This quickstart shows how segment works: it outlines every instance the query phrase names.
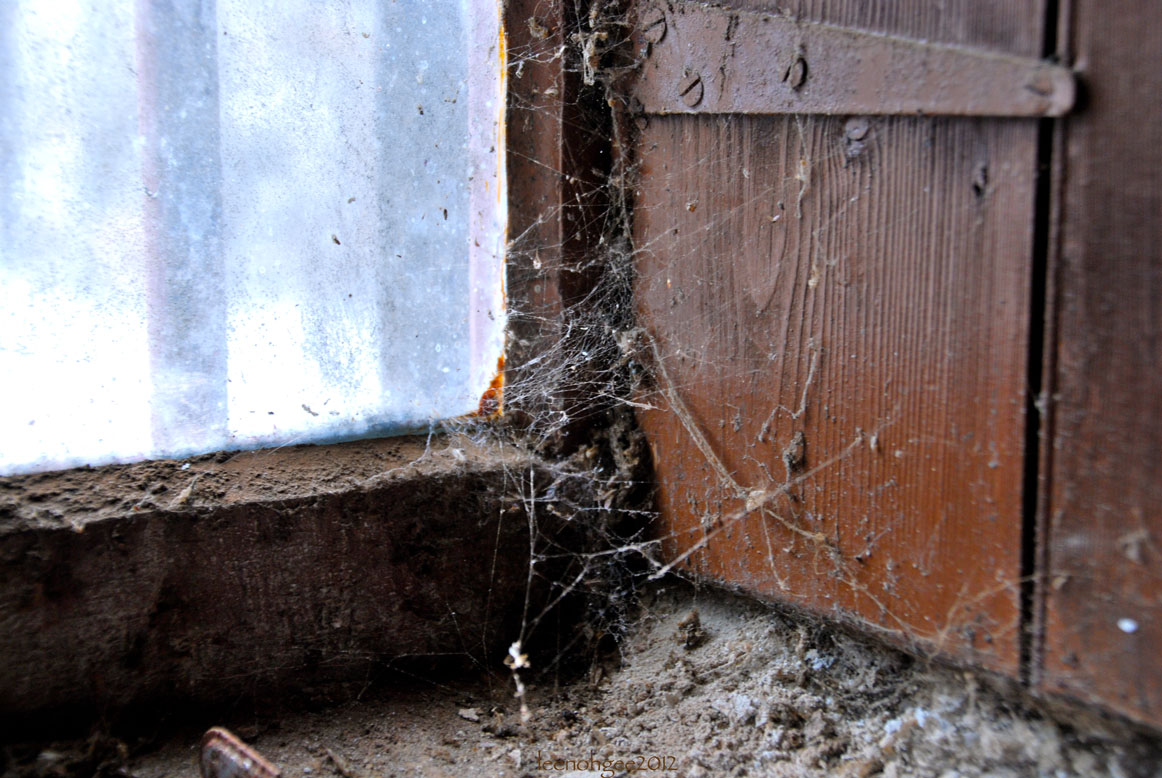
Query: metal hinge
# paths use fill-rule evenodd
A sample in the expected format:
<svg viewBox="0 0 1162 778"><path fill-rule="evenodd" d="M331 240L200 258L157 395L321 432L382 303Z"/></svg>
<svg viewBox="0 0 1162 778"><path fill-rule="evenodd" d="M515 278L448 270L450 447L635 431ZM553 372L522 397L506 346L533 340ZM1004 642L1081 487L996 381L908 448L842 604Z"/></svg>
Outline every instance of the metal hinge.
<svg viewBox="0 0 1162 778"><path fill-rule="evenodd" d="M1051 117L1065 115L1075 103L1075 81L1071 70L1053 63L980 49L921 41L795 19L781 15L737 10L681 1L649 4L639 13L633 39L642 63L632 92L647 114L694 113L872 115L941 115L1012 117Z"/></svg>

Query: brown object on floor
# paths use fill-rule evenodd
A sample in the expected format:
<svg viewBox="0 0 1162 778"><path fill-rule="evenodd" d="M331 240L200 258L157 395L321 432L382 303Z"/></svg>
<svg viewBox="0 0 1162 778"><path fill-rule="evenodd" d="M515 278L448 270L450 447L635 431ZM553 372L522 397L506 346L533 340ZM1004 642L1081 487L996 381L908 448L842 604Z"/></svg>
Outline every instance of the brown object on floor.
<svg viewBox="0 0 1162 778"><path fill-rule="evenodd" d="M279 778L282 771L228 730L220 727L216 727L209 730L203 738L200 764L202 778Z"/></svg>

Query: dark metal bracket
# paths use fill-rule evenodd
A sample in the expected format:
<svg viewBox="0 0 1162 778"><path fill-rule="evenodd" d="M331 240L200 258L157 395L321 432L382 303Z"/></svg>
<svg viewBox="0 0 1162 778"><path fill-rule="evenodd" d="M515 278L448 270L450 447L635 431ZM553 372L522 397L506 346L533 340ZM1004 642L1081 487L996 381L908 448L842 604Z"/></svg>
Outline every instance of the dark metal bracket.
<svg viewBox="0 0 1162 778"><path fill-rule="evenodd" d="M986 50L935 43L798 20L787 16L730 9L679 0L642 5L633 37L642 64L632 91L642 113L885 115L934 115L1012 117L1061 117L1073 107L1076 89L1072 71L1053 63Z"/></svg>

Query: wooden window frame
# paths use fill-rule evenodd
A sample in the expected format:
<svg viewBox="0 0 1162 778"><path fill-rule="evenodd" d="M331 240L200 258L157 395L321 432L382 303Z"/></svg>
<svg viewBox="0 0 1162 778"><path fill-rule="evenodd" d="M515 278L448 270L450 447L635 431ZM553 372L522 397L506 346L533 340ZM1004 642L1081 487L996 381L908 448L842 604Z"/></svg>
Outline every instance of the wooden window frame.
<svg viewBox="0 0 1162 778"><path fill-rule="evenodd" d="M5 570L0 595L0 718L13 737L91 721L93 717L227 701L330 697L385 672L439 663L473 667L503 651L518 633L530 559L524 505L514 497L513 471L543 482L546 461L516 446L481 445L438 434L237 452L0 477L0 553ZM506 349L506 384L537 380L527 366L560 340L562 313L594 280L576 271L591 235L564 229L570 212L590 206L599 187L590 170L609 154L582 125L571 96L581 88L567 48L571 19L563 4L541 0L512 0L503 5L507 50L522 53L521 62L508 64L505 129L511 248L506 265L508 306L525 314L511 320ZM506 403L507 424L517 423L569 401L545 399ZM551 451L575 450L588 436L585 422L563 429Z"/></svg>

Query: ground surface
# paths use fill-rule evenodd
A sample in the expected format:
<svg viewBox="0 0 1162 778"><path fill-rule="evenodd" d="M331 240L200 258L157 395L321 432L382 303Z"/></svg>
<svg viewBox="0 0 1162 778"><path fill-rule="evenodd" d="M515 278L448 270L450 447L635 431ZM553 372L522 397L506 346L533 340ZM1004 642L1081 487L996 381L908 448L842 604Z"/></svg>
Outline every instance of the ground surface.
<svg viewBox="0 0 1162 778"><path fill-rule="evenodd" d="M967 673L927 666L900 654L816 626L797 623L762 606L718 592L671 587L652 594L622 654L593 669L586 680L554 691L547 683L529 688L529 721L522 725L519 704L505 678L469 689L433 685L382 699L359 701L327 710L254 721L208 722L226 724L282 769L285 778L370 778L374 776L705 776L716 775L791 776L1162 776L1157 742L1129 732L1116 723L1058 708L1054 714L1025 705ZM196 776L198 731L173 737L130 759L121 772L144 778Z"/></svg>

